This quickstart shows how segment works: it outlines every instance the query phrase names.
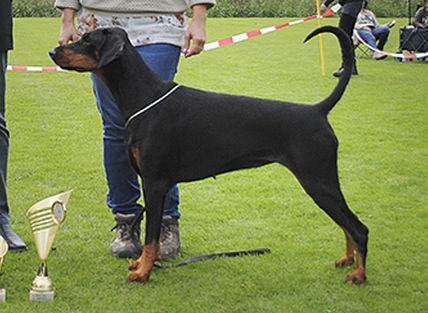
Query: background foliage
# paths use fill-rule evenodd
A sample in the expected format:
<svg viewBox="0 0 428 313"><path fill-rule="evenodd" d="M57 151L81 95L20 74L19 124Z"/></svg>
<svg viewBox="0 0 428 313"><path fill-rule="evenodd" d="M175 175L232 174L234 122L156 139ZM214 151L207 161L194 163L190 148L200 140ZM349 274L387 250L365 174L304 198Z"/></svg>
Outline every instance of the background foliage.
<svg viewBox="0 0 428 313"><path fill-rule="evenodd" d="M306 16L315 13L315 0L217 0L217 6L210 10L210 16L215 17L285 17ZM37 17L46 16L44 17L58 16L59 12L53 6L54 0L13 0L14 17ZM408 0L370 0L371 8L375 11L378 16L399 17L407 16L408 12L407 7ZM424 0L414 1L412 12L414 12L418 2L422 3Z"/></svg>

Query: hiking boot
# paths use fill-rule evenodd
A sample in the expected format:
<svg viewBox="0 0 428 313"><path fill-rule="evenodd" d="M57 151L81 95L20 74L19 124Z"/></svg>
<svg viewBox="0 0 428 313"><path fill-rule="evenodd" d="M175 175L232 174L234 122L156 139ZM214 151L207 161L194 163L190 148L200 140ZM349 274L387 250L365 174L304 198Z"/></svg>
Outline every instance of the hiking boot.
<svg viewBox="0 0 428 313"><path fill-rule="evenodd" d="M9 223L5 224L0 224L0 236L4 238L8 245L10 251L19 252L28 250L27 249L27 247L23 240L12 230Z"/></svg>
<svg viewBox="0 0 428 313"><path fill-rule="evenodd" d="M112 255L119 258L128 258L137 259L142 253L142 247L140 237L140 227L141 221L136 221L134 228L132 225L136 217L136 214L126 214L116 213L115 216L116 223L117 223L115 227L116 231L116 236L111 245Z"/></svg>
<svg viewBox="0 0 428 313"><path fill-rule="evenodd" d="M164 216L162 220L160 238L160 246L161 260L170 260L175 258L178 256L180 248L179 227L178 219L170 216Z"/></svg>
<svg viewBox="0 0 428 313"><path fill-rule="evenodd" d="M391 21L386 24L386 25L389 29L393 28L396 24L396 21L394 20Z"/></svg>

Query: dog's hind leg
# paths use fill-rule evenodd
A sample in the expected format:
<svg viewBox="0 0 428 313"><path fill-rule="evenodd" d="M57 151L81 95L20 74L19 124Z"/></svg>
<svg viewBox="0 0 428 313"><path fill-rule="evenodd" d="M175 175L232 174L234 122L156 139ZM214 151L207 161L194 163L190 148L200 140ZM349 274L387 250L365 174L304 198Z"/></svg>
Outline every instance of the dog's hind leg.
<svg viewBox="0 0 428 313"><path fill-rule="evenodd" d="M335 262L336 267L341 267L350 266L354 264L355 259L355 255L354 255L356 248L355 242L354 242L349 234L344 230L346 245L345 255L339 259Z"/></svg>
<svg viewBox="0 0 428 313"><path fill-rule="evenodd" d="M164 199L168 189L167 185L156 182L148 182L148 180L143 180L144 188L144 193L146 208L146 228L145 243L143 252L139 259L133 262L129 267L130 270L136 270L127 277L131 281L136 281L144 284L144 283L148 282L152 268L153 268L155 261L160 260L160 245L159 241Z"/></svg>
<svg viewBox="0 0 428 313"><path fill-rule="evenodd" d="M348 207L341 191L337 171L336 158L336 149L332 150L332 146L327 145L315 153L312 151L304 151L309 153L305 153L298 158L294 158L295 162L290 167L306 191L318 206L322 209L344 230L347 239L346 248L346 256L336 262L336 265L349 264L353 261L355 251L357 263L357 269L352 273L347 276L347 280L356 283L361 283L365 281L365 266L367 253L368 233L368 229Z"/></svg>
<svg viewBox="0 0 428 313"><path fill-rule="evenodd" d="M338 260L335 265L348 265L353 263L354 255L355 250L357 262L357 270L347 276L347 280L357 283L361 283L366 280L365 271L365 266L367 253L368 229L348 207L340 189L338 180L327 179L318 177L314 177L307 180L305 179L301 181L302 185L306 191L312 198L318 206L324 210L339 226L343 228L346 235L346 253L345 257Z"/></svg>

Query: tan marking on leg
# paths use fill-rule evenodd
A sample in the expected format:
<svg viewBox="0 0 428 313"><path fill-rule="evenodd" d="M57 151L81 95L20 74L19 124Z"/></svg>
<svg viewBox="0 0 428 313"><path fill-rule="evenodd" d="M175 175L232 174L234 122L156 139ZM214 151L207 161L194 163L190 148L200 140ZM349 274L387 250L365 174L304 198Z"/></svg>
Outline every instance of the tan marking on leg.
<svg viewBox="0 0 428 313"><path fill-rule="evenodd" d="M336 267L340 267L351 266L354 262L354 252L356 248L356 243L352 240L350 235L345 231L344 230L346 241L346 247L345 256L341 257L340 259L336 260L335 265Z"/></svg>
<svg viewBox="0 0 428 313"><path fill-rule="evenodd" d="M149 281L150 274L156 260L160 260L160 246L158 242L153 242L155 243L148 244L144 246L143 254L141 256L136 262L137 270L131 273L128 277L129 281L137 281L143 284Z"/></svg>
<svg viewBox="0 0 428 313"><path fill-rule="evenodd" d="M365 267L361 253L360 253L357 248L356 253L357 267L355 271L349 274L346 278L346 280L356 284L360 284L365 282L366 280L365 271Z"/></svg>

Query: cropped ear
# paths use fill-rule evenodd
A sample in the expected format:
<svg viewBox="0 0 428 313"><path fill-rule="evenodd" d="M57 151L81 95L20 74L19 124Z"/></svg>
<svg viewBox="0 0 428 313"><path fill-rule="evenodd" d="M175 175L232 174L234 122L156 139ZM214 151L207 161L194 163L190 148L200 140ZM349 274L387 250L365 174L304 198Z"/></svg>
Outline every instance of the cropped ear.
<svg viewBox="0 0 428 313"><path fill-rule="evenodd" d="M98 51L99 55L99 59L97 67L100 68L110 63L117 58L123 53L125 42L122 37L115 32L108 29L103 29L102 32L104 38L104 42Z"/></svg>

